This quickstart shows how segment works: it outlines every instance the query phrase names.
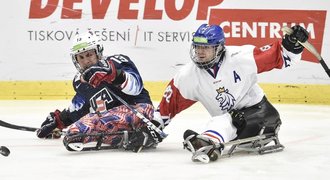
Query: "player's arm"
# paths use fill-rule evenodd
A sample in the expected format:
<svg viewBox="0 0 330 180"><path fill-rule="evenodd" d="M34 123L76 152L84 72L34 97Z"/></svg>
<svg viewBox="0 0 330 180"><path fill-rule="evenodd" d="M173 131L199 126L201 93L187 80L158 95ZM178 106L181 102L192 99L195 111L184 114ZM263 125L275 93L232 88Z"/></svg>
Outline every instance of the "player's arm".
<svg viewBox="0 0 330 180"><path fill-rule="evenodd" d="M309 33L305 29L298 25L293 27L292 26L293 32L291 35L285 35L282 41L278 41L266 46L259 48L255 48L253 53L256 64L257 65L258 73L269 71L275 68L280 69L289 67L293 64L301 59L301 55L304 47L297 42L298 40L302 42L307 41Z"/></svg>
<svg viewBox="0 0 330 180"><path fill-rule="evenodd" d="M54 111L49 113L45 120L41 125L41 126L37 131L37 136L40 138L45 138L50 139L54 138L58 138L61 136L56 132L65 128L81 118L82 116L86 115L89 111L89 104L84 102L86 102L83 97L78 94L76 94L72 100L71 104L68 108L64 109L61 111L57 109Z"/></svg>
<svg viewBox="0 0 330 180"><path fill-rule="evenodd" d="M196 101L188 99L182 96L181 92L180 94L180 89L176 87L174 83L174 79L172 79L166 88L160 103L155 114L155 119L162 119L163 121L164 122L160 121L165 126L169 124L171 119L177 114L186 109L195 103Z"/></svg>
<svg viewBox="0 0 330 180"><path fill-rule="evenodd" d="M90 107L89 103L85 100L84 96L79 93L80 92L85 90L89 88L86 88L87 84L81 83L80 77L80 73L78 73L75 77L72 84L76 94L72 99L71 103L69 107L61 111L57 109L54 111L49 113L45 120L41 125L40 130L39 128L36 135L40 138L58 138L56 132L57 130L61 130L66 127L78 120L89 112L89 107Z"/></svg>
<svg viewBox="0 0 330 180"><path fill-rule="evenodd" d="M129 95L138 95L142 91L143 87L142 79L137 69L132 61L126 55L122 55L109 56L106 60L100 60L97 64L92 66L83 72L82 76L84 80L94 87L98 86L103 82L109 83L114 85L119 88L123 92Z"/></svg>

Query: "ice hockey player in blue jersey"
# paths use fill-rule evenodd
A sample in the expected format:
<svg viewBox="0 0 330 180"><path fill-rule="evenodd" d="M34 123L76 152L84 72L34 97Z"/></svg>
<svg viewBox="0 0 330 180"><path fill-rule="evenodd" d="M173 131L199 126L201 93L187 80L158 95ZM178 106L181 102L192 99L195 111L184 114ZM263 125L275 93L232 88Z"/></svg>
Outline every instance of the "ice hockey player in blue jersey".
<svg viewBox="0 0 330 180"><path fill-rule="evenodd" d="M103 56L103 46L99 38L91 32L88 32L83 34L76 36L71 50L72 61L78 71L73 81L73 87L76 93L70 106L61 111L57 109L50 113L37 132L38 138L59 138L58 130L67 129L67 133L63 140L64 144L68 150L73 150L67 145L72 142L72 136L77 134L106 133L114 133L120 131L129 131L140 130L130 135L125 141L123 136L108 136L102 137L102 143L109 144L118 148L126 144L124 148L129 150L138 151L143 147L154 146L157 144L149 136L148 131L144 129L142 134L142 130L145 125L129 108L111 94L108 90L109 89L132 107L144 115L148 119L152 119L154 110L148 91L144 88L142 79L137 68L128 56L120 54L109 56ZM73 142L87 143L97 141L98 136L87 136L84 138L76 138Z"/></svg>

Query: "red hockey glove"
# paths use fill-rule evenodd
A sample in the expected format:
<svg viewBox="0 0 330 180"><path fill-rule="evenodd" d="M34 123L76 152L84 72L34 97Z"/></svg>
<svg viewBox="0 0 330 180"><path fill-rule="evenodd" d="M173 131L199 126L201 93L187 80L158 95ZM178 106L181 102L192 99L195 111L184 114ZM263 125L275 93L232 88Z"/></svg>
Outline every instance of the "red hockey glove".
<svg viewBox="0 0 330 180"><path fill-rule="evenodd" d="M113 62L105 60L99 60L97 64L90 67L83 72L82 76L84 80L94 87L95 87L99 86L101 82L106 81L104 82L112 83L115 79L117 75L117 71L115 66L113 63Z"/></svg>

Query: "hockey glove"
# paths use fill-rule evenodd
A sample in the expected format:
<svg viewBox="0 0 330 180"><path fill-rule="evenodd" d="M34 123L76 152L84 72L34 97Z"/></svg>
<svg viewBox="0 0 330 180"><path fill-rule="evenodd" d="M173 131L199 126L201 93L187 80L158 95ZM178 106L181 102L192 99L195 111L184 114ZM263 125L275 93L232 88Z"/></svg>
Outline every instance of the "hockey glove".
<svg viewBox="0 0 330 180"><path fill-rule="evenodd" d="M287 34L285 35L283 41L282 39L282 44L284 48L291 52L295 54L298 54L302 52L304 48L298 41L303 43L307 41L309 36L309 34L306 29L305 29L299 25L296 25L291 28L293 31L293 33L289 35Z"/></svg>
<svg viewBox="0 0 330 180"><path fill-rule="evenodd" d="M232 117L232 121L233 125L237 128L237 134L241 134L239 133L244 129L246 125L246 121L244 116L244 112L242 111L238 111L240 110L233 109L228 112L231 116Z"/></svg>
<svg viewBox="0 0 330 180"><path fill-rule="evenodd" d="M154 125L155 124L159 129L163 130L165 127L165 126L169 124L170 120L171 119L163 119L163 118L160 113L159 110L155 110L157 111L154 111L154 116L152 121Z"/></svg>
<svg viewBox="0 0 330 180"><path fill-rule="evenodd" d="M61 137L61 131L64 127L64 125L60 117L61 111L57 110L54 110L56 111L50 113L47 117L45 121L42 123L41 128L37 130L37 136L40 138L53 139L57 139Z"/></svg>
<svg viewBox="0 0 330 180"><path fill-rule="evenodd" d="M124 148L126 149L124 150L131 150L134 152L139 152L143 149L145 148L156 147L160 141L161 143L163 139L155 130L150 129L146 126L144 126L137 130L133 133L129 135L128 143L127 144ZM156 121L152 120L151 122L157 126L158 127L161 125Z"/></svg>
<svg viewBox="0 0 330 180"><path fill-rule="evenodd" d="M105 60L101 60L97 62L97 64L90 67L83 72L82 77L87 82L94 87L95 87L99 86L101 82L106 81L104 82L112 83L115 79L117 75L117 71L113 62Z"/></svg>

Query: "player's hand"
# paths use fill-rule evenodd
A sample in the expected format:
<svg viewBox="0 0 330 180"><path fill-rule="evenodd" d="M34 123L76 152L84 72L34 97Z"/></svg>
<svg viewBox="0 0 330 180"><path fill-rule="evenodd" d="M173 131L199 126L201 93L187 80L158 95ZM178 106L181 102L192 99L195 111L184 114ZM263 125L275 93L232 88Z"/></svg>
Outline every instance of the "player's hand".
<svg viewBox="0 0 330 180"><path fill-rule="evenodd" d="M143 148L156 147L163 139L156 131L150 130L147 126L143 126L130 135L129 134L128 144L124 148L127 150L131 150L134 152L140 152ZM160 124L156 121L152 120L151 122L156 126L159 127Z"/></svg>
<svg viewBox="0 0 330 180"><path fill-rule="evenodd" d="M106 82L111 83L115 80L117 72L116 71L115 65L110 61L104 60L100 60L94 65L85 70L82 74L82 78L87 82L94 87L95 87L99 86L101 82L105 81Z"/></svg>
<svg viewBox="0 0 330 180"><path fill-rule="evenodd" d="M305 29L299 25L296 25L291 28L293 31L293 32L290 36L289 34L289 38L291 41L297 43L295 42L299 41L303 43L307 41L309 36L309 34L306 29Z"/></svg>
<svg viewBox="0 0 330 180"><path fill-rule="evenodd" d="M298 41L303 43L307 41L309 36L309 34L306 29L305 29L299 25L296 25L291 28L293 30L292 34L288 35L288 34L285 35L283 41L282 39L282 44L284 48L293 53L298 54L302 52L304 48Z"/></svg>
<svg viewBox="0 0 330 180"><path fill-rule="evenodd" d="M246 126L246 121L244 116L244 112L234 109L228 112L231 116L232 117L232 121L233 125L237 128L237 133L240 133Z"/></svg>
<svg viewBox="0 0 330 180"><path fill-rule="evenodd" d="M60 113L62 113L58 110L54 110L56 111L50 113L47 117L45 121L42 123L41 128L37 130L37 136L40 138L53 139L57 139L61 137L61 129L63 129L63 125L61 122L60 117Z"/></svg>
<svg viewBox="0 0 330 180"><path fill-rule="evenodd" d="M165 127L165 123L169 124L168 123L170 122L166 122L170 120L168 119L163 119L159 111L160 110L155 110L153 116L154 114L153 119L152 121L154 125L155 124L159 129L163 130Z"/></svg>

